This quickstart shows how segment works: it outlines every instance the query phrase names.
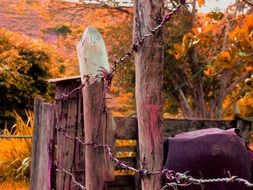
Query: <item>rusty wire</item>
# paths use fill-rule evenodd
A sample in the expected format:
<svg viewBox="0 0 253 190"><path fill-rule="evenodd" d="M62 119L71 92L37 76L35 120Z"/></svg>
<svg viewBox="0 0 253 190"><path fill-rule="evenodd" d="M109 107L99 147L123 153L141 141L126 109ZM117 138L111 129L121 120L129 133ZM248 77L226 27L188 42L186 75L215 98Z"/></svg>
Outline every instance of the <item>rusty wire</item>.
<svg viewBox="0 0 253 190"><path fill-rule="evenodd" d="M60 166L56 165L55 166L57 167L56 171L61 172L63 172L68 175L71 176L72 181L74 184L75 185L79 187L80 187L80 189L84 190L88 190L84 187L86 186L84 186L75 179L74 174L73 174L69 171L68 171L64 168Z"/></svg>
<svg viewBox="0 0 253 190"><path fill-rule="evenodd" d="M32 136L10 136L0 135L0 139L31 139L34 137Z"/></svg>
<svg viewBox="0 0 253 190"><path fill-rule="evenodd" d="M169 189L177 190L179 186L180 187L183 187L193 185L203 185L209 183L239 183L244 185L248 187L253 187L253 184L247 180L240 178L237 176L232 176L221 178L203 179L198 179L194 178L186 173L176 173L172 176L169 177L172 179L168 180L171 182L166 183L162 190Z"/></svg>
<svg viewBox="0 0 253 190"><path fill-rule="evenodd" d="M60 97L56 97L55 99L57 103L59 100L65 100L71 96L69 95L71 95L76 92L80 90L84 87L88 85L90 83L90 79L92 78L95 79L99 78L99 75L94 76L90 75L87 75L83 76L85 80L82 84L81 82L81 85L73 89L69 92L65 94L64 92Z"/></svg>
<svg viewBox="0 0 253 190"><path fill-rule="evenodd" d="M131 166L126 165L126 164L118 159L113 153L112 148L108 145L95 143L93 142L85 142L78 137L73 137L66 133L65 130L61 129L62 128L57 128L56 130L61 133L68 139L76 141L81 144L85 146L90 145L88 146L92 146L95 149L101 148L104 149L110 159L117 165L118 165L123 168L128 170L135 171L133 172L137 173L141 171Z"/></svg>
<svg viewBox="0 0 253 190"><path fill-rule="evenodd" d="M184 187L192 185L202 185L208 183L220 183L224 182L229 183L240 183L248 187L253 187L253 184L247 180L243 179L236 176L231 176L223 178L203 179L198 179L194 178L186 173L181 173L177 172L177 173L172 170L165 169L163 170L151 172L147 170L139 169L133 167L126 164L118 159L113 153L112 149L109 145L93 143L94 142L85 142L79 138L77 137L73 137L69 135L63 130L58 128L57 131L61 132L67 139L74 140L81 144L85 146L91 146L95 149L100 148L104 149L109 158L117 165L124 169L132 171L136 174L140 175L142 177L149 176L154 175L152 176L159 175L163 177L164 177L166 181L168 181L162 188L161 190L171 189L176 190L180 187ZM72 173L64 171L64 172L70 175ZM71 176L73 180L73 173ZM75 183L77 182L72 181Z"/></svg>

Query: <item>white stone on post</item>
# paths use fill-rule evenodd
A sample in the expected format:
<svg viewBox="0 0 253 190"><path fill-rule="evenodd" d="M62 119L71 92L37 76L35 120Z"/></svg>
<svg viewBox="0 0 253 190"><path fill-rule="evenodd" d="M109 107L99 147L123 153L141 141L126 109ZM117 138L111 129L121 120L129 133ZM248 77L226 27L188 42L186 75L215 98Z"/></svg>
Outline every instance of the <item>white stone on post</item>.
<svg viewBox="0 0 253 190"><path fill-rule="evenodd" d="M77 46L77 51L79 63L80 71L82 82L85 82L85 77L86 75L90 75L94 76L100 73L100 70L103 68L107 70L108 71L110 70L105 44L103 40L101 35L96 28L92 27L88 27L85 31L80 41Z"/></svg>
<svg viewBox="0 0 253 190"><path fill-rule="evenodd" d="M107 56L106 48L103 40L99 32L93 27L88 27L84 33L80 41L77 46L77 51L81 75L82 83L86 83L86 76L89 75L90 77L89 83L82 88L83 95L84 127L85 137L85 142L90 142L113 145L114 141L112 118L108 115L105 98L105 88L103 80L94 77L101 73L101 69L105 69L107 72L110 69ZM88 190L101 190L106 188L105 181L113 180L113 169L109 163L108 158L103 149L99 148L95 149L91 146L85 146L85 185Z"/></svg>

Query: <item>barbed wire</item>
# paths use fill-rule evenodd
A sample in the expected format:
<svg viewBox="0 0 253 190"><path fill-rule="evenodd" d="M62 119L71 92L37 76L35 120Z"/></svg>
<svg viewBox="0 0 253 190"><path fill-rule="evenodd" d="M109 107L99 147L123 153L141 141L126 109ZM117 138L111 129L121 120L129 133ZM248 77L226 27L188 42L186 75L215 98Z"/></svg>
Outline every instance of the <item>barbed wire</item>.
<svg viewBox="0 0 253 190"><path fill-rule="evenodd" d="M0 139L31 139L34 137L30 136L10 136L0 135Z"/></svg>
<svg viewBox="0 0 253 190"><path fill-rule="evenodd" d="M84 186L75 179L74 174L73 174L69 171L68 171L62 167L58 165L54 165L57 167L56 171L60 172L64 172L66 174L70 176L74 184L79 187L83 190L88 190L84 187L86 186Z"/></svg>
<svg viewBox="0 0 253 190"><path fill-rule="evenodd" d="M64 92L60 97L56 97L55 99L57 103L60 100L65 100L71 96L69 95L71 95L76 92L80 90L84 87L88 85L89 84L90 84L91 77L93 79L97 79L101 76L99 75L97 75L93 76L89 74L90 75L87 75L83 76L85 80L83 81L85 82L81 83L81 85L73 89L69 92L65 94Z"/></svg>
<svg viewBox="0 0 253 190"><path fill-rule="evenodd" d="M112 148L108 145L95 143L93 142L85 142L81 139L79 137L75 137L71 136L64 131L66 130L59 128L55 129L59 132L60 132L68 139L76 141L84 146L88 146L87 145L91 146L95 149L99 148L103 148L107 154L108 156L115 164L120 166L125 169L133 171L137 173L138 173L141 171L131 166L126 165L126 164L118 159L113 153Z"/></svg>
<svg viewBox="0 0 253 190"><path fill-rule="evenodd" d="M165 184L165 185L161 190L169 189L172 188L173 190L177 190L178 188L176 187L184 187L192 185L203 185L209 183L237 183L242 184L248 187L253 187L253 184L247 180L240 178L237 176L232 176L221 178L203 179L197 179L187 174L187 172L185 173L176 173L172 175L169 176L171 182Z"/></svg>
<svg viewBox="0 0 253 190"><path fill-rule="evenodd" d="M253 184L247 180L242 178L240 178L237 176L231 176L223 178L201 179L197 179L187 174L188 172L184 173L176 172L172 170L166 169L165 169L158 171L151 172L145 169L146 170L134 168L133 166L128 165L122 161L117 158L113 153L112 148L108 145L102 144L98 144L91 142L85 142L78 137L73 137L69 135L63 130L58 128L57 131L61 132L67 139L74 140L81 144L85 146L91 146L95 149L100 148L104 149L109 158L118 166L119 166L124 169L133 171L135 175L137 174L141 176L142 177L154 175L159 175L164 178L168 182L163 186L161 190L172 188L173 190L177 190L179 186L180 187L184 187L192 185L202 185L208 183L220 183L224 182L229 183L240 183L248 187L253 187ZM70 172L66 173L70 175Z"/></svg>

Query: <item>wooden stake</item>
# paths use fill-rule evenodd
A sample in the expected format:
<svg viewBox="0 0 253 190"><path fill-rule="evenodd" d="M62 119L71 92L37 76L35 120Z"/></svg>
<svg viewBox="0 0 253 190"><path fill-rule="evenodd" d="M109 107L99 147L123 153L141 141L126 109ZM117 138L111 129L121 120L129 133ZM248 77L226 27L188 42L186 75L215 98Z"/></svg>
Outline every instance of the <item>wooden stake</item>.
<svg viewBox="0 0 253 190"><path fill-rule="evenodd" d="M36 98L34 105L34 127L33 138L32 155L31 168L30 189L32 190L36 189L47 190L52 189L52 178L53 156L53 144L52 146L53 139L54 115L54 110L52 104L44 103L44 101Z"/></svg>
<svg viewBox="0 0 253 190"><path fill-rule="evenodd" d="M161 30L149 38L146 39L142 47L139 48L135 56L136 74L136 99L138 123L139 145L140 156L142 169L146 169L151 172L160 170L162 167L162 111L163 103L162 99L163 67L163 54L164 50L163 43L163 35ZM163 0L157 0L148 1L144 0L136 0L134 3L134 33L133 40L135 41L151 31L148 30L154 27L161 21L162 17ZM145 176L142 181L142 189L149 190L160 190L161 188L160 180L158 176Z"/></svg>
<svg viewBox="0 0 253 190"><path fill-rule="evenodd" d="M82 37L81 40L77 46L77 50L80 68L81 77L82 83L85 83L87 79L85 76L90 75L89 85L84 87L82 91L83 93L83 102L85 137L85 142L91 142L105 144L113 144L114 134L110 131L112 131L111 117L108 116L107 111L105 97L105 87L103 81L93 77L101 73L100 69L104 69L109 72L109 65L105 45L101 36L99 32L93 27L87 28ZM91 146L85 146L85 168L86 172L85 181L85 185L88 190L101 190L106 188L105 181L109 179L113 179L112 169L108 163L108 158L105 153L101 148L95 149ZM108 137L109 134L111 138Z"/></svg>

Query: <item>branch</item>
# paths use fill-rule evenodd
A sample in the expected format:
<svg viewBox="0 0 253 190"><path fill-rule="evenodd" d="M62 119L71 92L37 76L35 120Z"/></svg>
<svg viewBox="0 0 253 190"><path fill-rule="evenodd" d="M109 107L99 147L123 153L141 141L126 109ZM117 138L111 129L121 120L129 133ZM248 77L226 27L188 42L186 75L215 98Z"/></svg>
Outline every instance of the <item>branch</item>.
<svg viewBox="0 0 253 190"><path fill-rule="evenodd" d="M222 81L221 79L219 90L217 92L217 97L214 101L214 105L213 103L212 108L214 110L214 114L215 118L220 118L222 116L221 111L222 101L223 103L224 97L225 97L227 93L226 92L226 87L230 78L231 78L231 74L230 70L224 69L222 73L221 72L221 77Z"/></svg>
<svg viewBox="0 0 253 190"><path fill-rule="evenodd" d="M111 5L107 3L100 0L97 0L97 3L88 3L84 1L76 3L72 2L73 3L63 3L59 1L56 0L55 3L60 3L68 7L60 8L55 8L59 10L73 9L80 8L84 9L89 8L98 8L113 9L123 13L130 14L130 12L127 7L118 6L118 5L114 3L114 4ZM71 7L70 4L73 4Z"/></svg>
<svg viewBox="0 0 253 190"><path fill-rule="evenodd" d="M119 6L117 2L113 1L112 0L110 5L110 1L104 2L106 1L101 0L97 0L97 3L88 3L84 1L80 2L83 4L81 5L88 6L89 6L97 8L100 7L98 8L114 9L118 11L123 12L127 14L131 13L124 7L123 6Z"/></svg>
<svg viewBox="0 0 253 190"><path fill-rule="evenodd" d="M248 1L249 0L242 0L243 2L251 6L253 6L253 3Z"/></svg>
<svg viewBox="0 0 253 190"><path fill-rule="evenodd" d="M241 96L241 93L238 94L240 95L238 95L234 98L235 99L231 101L224 109L222 114L223 118L227 113L228 112L230 107L239 100L240 100Z"/></svg>
<svg viewBox="0 0 253 190"><path fill-rule="evenodd" d="M244 80L249 76L250 76L250 72L245 72L247 73L243 73L243 75L242 75L236 79L233 83L231 83L227 89L226 88L225 94L227 94L231 93L234 88L235 88L238 83ZM229 108L230 108L232 104L239 100L241 97L241 91L228 106L226 106L222 114L224 116L227 112Z"/></svg>
<svg viewBox="0 0 253 190"><path fill-rule="evenodd" d="M193 76L196 74L196 78L197 79L192 82L193 89L192 93L193 93L194 102L193 102L197 112L198 117L206 117L207 111L206 113L206 109L204 97L203 81L201 75L198 75L202 73L202 69L200 67L200 62L198 56L197 50L194 46L192 47L191 47L187 53L187 61L189 65L191 72ZM195 73L199 73L197 74Z"/></svg>
<svg viewBox="0 0 253 190"><path fill-rule="evenodd" d="M179 99L181 99L180 103L183 109L181 110L184 111L185 111L188 118L192 118L193 114L192 110L182 90L180 88L178 91Z"/></svg>
<svg viewBox="0 0 253 190"><path fill-rule="evenodd" d="M202 74L202 73L204 69L204 67L200 67L200 69L195 73L186 81L180 85L175 88L171 93L172 94L173 94L179 90L181 89L188 84L199 75Z"/></svg>
<svg viewBox="0 0 253 190"><path fill-rule="evenodd" d="M225 93L228 94L230 94L234 88L235 88L238 83L244 80L249 77L251 73L250 72L246 72L241 75L235 80L234 81L234 82L229 85L226 89Z"/></svg>

